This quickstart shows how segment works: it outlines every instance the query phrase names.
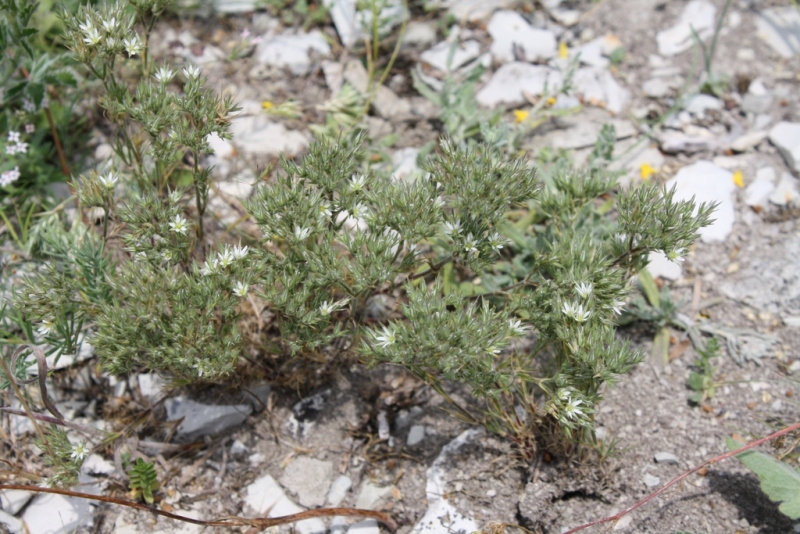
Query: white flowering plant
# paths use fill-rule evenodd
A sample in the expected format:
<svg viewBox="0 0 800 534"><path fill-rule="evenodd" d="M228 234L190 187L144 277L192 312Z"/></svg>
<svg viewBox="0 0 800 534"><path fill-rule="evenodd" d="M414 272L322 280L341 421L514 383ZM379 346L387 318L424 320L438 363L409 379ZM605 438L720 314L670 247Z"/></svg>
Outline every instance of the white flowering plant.
<svg viewBox="0 0 800 534"><path fill-rule="evenodd" d="M48 193L45 186L54 182L65 181L69 178L70 167L75 163L79 164L85 151L78 149L85 143L87 129L80 116L72 111L71 90L77 86L79 77L72 67L73 62L65 51L53 51L52 41L56 38L55 30L43 31L48 8L30 0L0 0L0 49L5 50L0 60L0 168L0 213L5 214L10 206L19 209L25 201L33 197L45 197ZM4 216L6 224L11 222Z"/></svg>
<svg viewBox="0 0 800 534"><path fill-rule="evenodd" d="M644 266L649 252L688 250L701 227L709 223L712 206L674 200L673 194L650 185L621 192L605 168L611 153L613 132L605 129L586 170L577 171L566 165L549 170L541 181L529 161L496 144L444 139L424 162L421 175L400 180L366 157L363 134L319 139L299 162L283 158L274 178L260 181L246 208L257 229L234 240L206 214L210 171L201 166L210 133L228 138L228 115L236 109L207 90L198 67L157 64L148 54L148 29L166 3L160 0L129 0L130 12L121 4L81 8L76 16L66 16L70 45L78 59L102 82L106 94L99 102L115 127L115 170L85 173L73 183L83 209L91 208L101 224L87 228L78 217L68 231L55 214L38 224L39 254L47 266L26 279L17 292L14 307L40 328L35 340L68 351L86 338L105 367L118 375L152 369L182 383L233 380L243 360L304 360L318 366L359 359L370 366L385 363L401 366L442 394L465 420L484 425L532 452L542 428L557 428L579 439L591 438L593 414L603 386L635 365L640 356L616 338L615 319L624 306L629 278ZM253 315L261 325L259 340L242 335L242 320ZM142 77L123 81L119 72L124 62L135 62ZM472 395L459 400L449 393L454 382ZM190 177L189 186L174 179L181 171Z"/></svg>

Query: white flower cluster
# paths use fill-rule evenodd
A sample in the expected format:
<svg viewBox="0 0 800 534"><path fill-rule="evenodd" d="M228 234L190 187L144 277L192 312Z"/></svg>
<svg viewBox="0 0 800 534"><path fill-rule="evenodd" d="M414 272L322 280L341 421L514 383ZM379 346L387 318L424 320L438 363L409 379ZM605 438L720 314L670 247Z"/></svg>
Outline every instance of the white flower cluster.
<svg viewBox="0 0 800 534"><path fill-rule="evenodd" d="M28 143L21 142L21 133L14 131L9 131L8 136L8 141L6 147L6 153L9 155L14 155L20 153L22 154L27 153L28 147Z"/></svg>
<svg viewBox="0 0 800 534"><path fill-rule="evenodd" d="M455 240L462 232L461 220L456 220L452 222L446 221L444 223L443 233L448 237ZM479 252L478 246L480 242L479 238L474 236L470 231L464 238L463 249L468 254L475 254ZM499 233L495 232L487 237L488 244L495 252L499 252L506 243L506 239Z"/></svg>
<svg viewBox="0 0 800 534"><path fill-rule="evenodd" d="M0 187L5 187L9 185L18 180L21 175L20 171L18 166L13 169L8 171L3 172L0 176Z"/></svg>
<svg viewBox="0 0 800 534"><path fill-rule="evenodd" d="M565 302L562 307L562 312L568 317L569 317L577 322L582 323L586 321L591 316L591 311L587 309L580 303L575 303Z"/></svg>
<svg viewBox="0 0 800 534"><path fill-rule="evenodd" d="M221 270L228 267L238 260L243 259L247 254L250 247L237 245L232 247L227 247L214 258L207 260L200 272L204 276L215 274ZM247 285L238 281L234 286L234 293L240 296L246 296L247 292Z"/></svg>

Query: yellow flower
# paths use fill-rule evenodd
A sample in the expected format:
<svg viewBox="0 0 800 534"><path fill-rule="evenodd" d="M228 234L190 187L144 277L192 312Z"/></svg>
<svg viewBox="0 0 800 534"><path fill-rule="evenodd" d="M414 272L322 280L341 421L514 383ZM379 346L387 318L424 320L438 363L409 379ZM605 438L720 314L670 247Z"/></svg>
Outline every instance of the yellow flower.
<svg viewBox="0 0 800 534"><path fill-rule="evenodd" d="M273 109L274 105L272 101L267 100L263 100L265 101L262 101L262 108L266 110L270 110Z"/></svg>
<svg viewBox="0 0 800 534"><path fill-rule="evenodd" d="M643 163L640 167L640 175L642 180L646 180L652 175L658 173L658 170L647 163Z"/></svg>
<svg viewBox="0 0 800 534"><path fill-rule="evenodd" d="M514 110L513 112L515 120L518 123L524 122L528 117L529 115L529 111L525 110Z"/></svg>
<svg viewBox="0 0 800 534"><path fill-rule="evenodd" d="M566 43L565 42L561 42L560 44L559 42L559 57L562 59L566 59L569 55L569 49Z"/></svg>
<svg viewBox="0 0 800 534"><path fill-rule="evenodd" d="M744 188L743 172L741 170L737 170L733 175L733 181L735 185L739 188Z"/></svg>
<svg viewBox="0 0 800 534"><path fill-rule="evenodd" d="M547 105L549 106L553 106L557 101L556 97L549 97L547 101Z"/></svg>

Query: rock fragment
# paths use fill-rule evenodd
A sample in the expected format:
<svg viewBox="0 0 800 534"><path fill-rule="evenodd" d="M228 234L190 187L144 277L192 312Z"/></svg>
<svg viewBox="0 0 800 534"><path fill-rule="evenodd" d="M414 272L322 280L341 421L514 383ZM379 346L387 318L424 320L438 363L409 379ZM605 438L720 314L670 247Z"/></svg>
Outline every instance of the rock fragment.
<svg viewBox="0 0 800 534"><path fill-rule="evenodd" d="M240 425L252 411L251 405L207 405L196 402L183 397L176 397L165 400L165 406L167 413L167 420L172 421L182 419L177 431L177 437L190 441L206 435L216 434Z"/></svg>
<svg viewBox="0 0 800 534"><path fill-rule="evenodd" d="M789 173L784 173L772 192L769 197L769 201L774 204L779 206L796 205L800 204L800 197L798 193L798 179L793 176Z"/></svg>
<svg viewBox="0 0 800 534"><path fill-rule="evenodd" d="M520 62L511 62L500 67L493 75L487 84L476 93L476 98L480 105L491 108L499 106L513 106L522 104L526 101L525 94L534 95L541 95L546 87L552 93L562 86L563 80L561 73L548 67Z"/></svg>
<svg viewBox="0 0 800 534"><path fill-rule="evenodd" d="M754 132L749 132L738 137L731 143L731 149L736 152L745 152L754 148L767 138L769 132L763 131L752 131Z"/></svg>
<svg viewBox="0 0 800 534"><path fill-rule="evenodd" d="M671 465L678 465L679 461L678 457L671 453L667 452L659 452L654 455L654 459L656 463L666 464Z"/></svg>
<svg viewBox="0 0 800 534"><path fill-rule="evenodd" d="M320 31L316 30L311 32L287 33L270 36L259 44L256 54L256 59L263 64L287 68L296 76L301 76L307 74L311 67L312 60L311 55L327 56L331 52L330 47Z"/></svg>
<svg viewBox="0 0 800 534"><path fill-rule="evenodd" d="M768 44L777 53L784 58L790 58L800 52L800 12L793 6L785 6L765 9L759 13L756 22L757 35Z"/></svg>
<svg viewBox="0 0 800 534"><path fill-rule="evenodd" d="M765 167L758 170L756 174L756 178L745 190L745 204L754 208L763 208L765 207L769 197L775 188L776 175L775 170L771 167Z"/></svg>
<svg viewBox="0 0 800 534"><path fill-rule="evenodd" d="M305 456L300 456L288 464L280 480L282 486L297 496L299 504L310 508L323 506L325 499L328 492L330 481L333 475L333 462L319 460Z"/></svg>
<svg viewBox="0 0 800 534"><path fill-rule="evenodd" d="M790 168L796 172L800 172L800 123L781 121L774 126L769 132L769 139L773 145L777 148Z"/></svg>
<svg viewBox="0 0 800 534"><path fill-rule="evenodd" d="M480 56L480 44L474 40L469 40L459 44L451 43L447 41L442 41L430 49L423 52L420 56L421 60L439 71L446 72L453 71L474 60Z"/></svg>
<svg viewBox="0 0 800 534"><path fill-rule="evenodd" d="M702 40L712 35L715 26L716 6L705 0L692 0L685 7L679 18L673 26L658 33L656 38L659 52L662 56L673 56L690 49L694 44L693 29Z"/></svg>
<svg viewBox="0 0 800 534"><path fill-rule="evenodd" d="M675 201L694 199L698 206L704 202L717 202L718 206L712 217L716 220L710 225L698 231L703 242L720 242L725 240L732 229L735 219L735 205L733 199L733 194L735 190L732 173L715 165L708 161L702 160L683 168L666 184L667 189L676 187Z"/></svg>
<svg viewBox="0 0 800 534"><path fill-rule="evenodd" d="M557 54L557 44L555 35L548 30L534 28L518 13L511 11L498 11L492 17L487 27L487 31L493 40L491 47L492 54L497 61L503 63L511 62L518 59L530 62L554 58Z"/></svg>
<svg viewBox="0 0 800 534"><path fill-rule="evenodd" d="M647 473L642 477L642 481L647 488L653 488L658 487L661 483L659 477Z"/></svg>

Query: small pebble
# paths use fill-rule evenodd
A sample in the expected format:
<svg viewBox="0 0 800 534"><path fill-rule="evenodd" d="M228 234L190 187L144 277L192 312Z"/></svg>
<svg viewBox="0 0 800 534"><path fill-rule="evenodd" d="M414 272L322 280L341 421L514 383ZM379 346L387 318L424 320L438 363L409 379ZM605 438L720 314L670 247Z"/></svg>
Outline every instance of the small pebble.
<svg viewBox="0 0 800 534"><path fill-rule="evenodd" d="M642 479L643 483L649 488L655 488L661 484L659 477L652 475L648 473L643 476Z"/></svg>
<svg viewBox="0 0 800 534"><path fill-rule="evenodd" d="M659 452L655 454L654 459L656 463L660 463L672 465L679 465L679 459L674 454L667 452Z"/></svg>

